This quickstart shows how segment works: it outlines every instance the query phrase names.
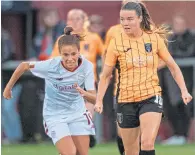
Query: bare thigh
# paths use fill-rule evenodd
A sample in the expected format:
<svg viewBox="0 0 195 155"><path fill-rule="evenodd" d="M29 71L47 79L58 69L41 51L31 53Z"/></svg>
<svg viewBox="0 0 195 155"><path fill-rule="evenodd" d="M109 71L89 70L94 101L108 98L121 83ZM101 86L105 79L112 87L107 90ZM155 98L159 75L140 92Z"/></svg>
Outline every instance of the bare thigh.
<svg viewBox="0 0 195 155"><path fill-rule="evenodd" d="M117 133L119 137L121 137L120 128L118 124L119 123L116 123L117 127Z"/></svg>
<svg viewBox="0 0 195 155"><path fill-rule="evenodd" d="M152 112L149 112L145 113L141 115L140 116L140 121L141 137L141 149L144 150L154 150L154 145L155 141L158 131L161 121L162 115L162 113Z"/></svg>
<svg viewBox="0 0 195 155"><path fill-rule="evenodd" d="M72 136L72 138L76 147L77 151L77 155L88 155L89 145L89 136L87 135L83 135L79 136Z"/></svg>
<svg viewBox="0 0 195 155"><path fill-rule="evenodd" d="M139 153L140 147L139 143L140 137L140 127L132 128L120 128L119 126L119 129L123 142L125 150L125 155L138 155Z"/></svg>
<svg viewBox="0 0 195 155"><path fill-rule="evenodd" d="M64 137L58 141L57 141L55 145L59 153L59 154L64 155L76 155L76 148L74 144L73 140L71 136L67 136L65 137Z"/></svg>

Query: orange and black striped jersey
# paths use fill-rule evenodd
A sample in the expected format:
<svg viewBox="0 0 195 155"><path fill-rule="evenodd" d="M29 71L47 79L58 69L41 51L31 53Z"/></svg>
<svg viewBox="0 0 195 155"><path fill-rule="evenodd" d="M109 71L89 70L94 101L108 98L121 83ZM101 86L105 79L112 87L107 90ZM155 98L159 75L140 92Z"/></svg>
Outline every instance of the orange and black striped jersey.
<svg viewBox="0 0 195 155"><path fill-rule="evenodd" d="M97 64L96 65L97 59L97 55L102 56L102 55L104 51L104 47L102 39L96 33L88 32L90 31L86 31L81 35L85 36L83 41L80 42L80 51L81 55L82 55L87 59L93 63L94 69L94 73L96 81L97 81L97 74L96 70ZM51 57L59 56L58 41L60 37L59 37L55 44L52 52Z"/></svg>
<svg viewBox="0 0 195 155"><path fill-rule="evenodd" d="M135 39L128 36L123 32L121 32L114 36L109 45L107 51L106 55L105 64L109 66L117 66L119 74L118 78L117 97L118 103L131 102L135 102L144 100L152 96L157 95L161 95L161 89L159 85L159 81L157 73L158 61L159 58L158 53L159 52L167 51L167 48L165 44L163 39L156 33L145 33L144 31L141 37ZM163 59L166 60L166 54Z"/></svg>
<svg viewBox="0 0 195 155"><path fill-rule="evenodd" d="M119 24L115 25L109 28L109 29L106 34L105 41L104 45L105 43L105 49L107 49L111 39L116 35L119 33L121 33L123 30L122 26L120 25L122 24Z"/></svg>

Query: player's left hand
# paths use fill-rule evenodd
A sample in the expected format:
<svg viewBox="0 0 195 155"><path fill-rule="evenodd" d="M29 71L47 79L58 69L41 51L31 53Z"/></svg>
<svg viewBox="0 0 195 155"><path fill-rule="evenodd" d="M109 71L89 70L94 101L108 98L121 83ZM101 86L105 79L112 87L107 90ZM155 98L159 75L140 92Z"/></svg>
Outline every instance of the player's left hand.
<svg viewBox="0 0 195 155"><path fill-rule="evenodd" d="M182 97L183 101L186 105L192 100L192 96L187 92L189 91L185 91L183 92L182 93Z"/></svg>

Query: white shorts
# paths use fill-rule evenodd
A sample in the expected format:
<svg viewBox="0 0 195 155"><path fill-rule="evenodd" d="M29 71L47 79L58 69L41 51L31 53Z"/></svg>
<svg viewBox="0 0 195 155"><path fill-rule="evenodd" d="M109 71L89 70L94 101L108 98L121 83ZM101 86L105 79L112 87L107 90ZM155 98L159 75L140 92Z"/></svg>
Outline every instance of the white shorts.
<svg viewBox="0 0 195 155"><path fill-rule="evenodd" d="M91 118L91 115L89 111L87 111L82 114L83 115L70 116L62 118L56 118L56 121L50 121L44 120L44 126L46 134L51 138L54 144L61 139L66 136L86 135L95 135L95 128Z"/></svg>

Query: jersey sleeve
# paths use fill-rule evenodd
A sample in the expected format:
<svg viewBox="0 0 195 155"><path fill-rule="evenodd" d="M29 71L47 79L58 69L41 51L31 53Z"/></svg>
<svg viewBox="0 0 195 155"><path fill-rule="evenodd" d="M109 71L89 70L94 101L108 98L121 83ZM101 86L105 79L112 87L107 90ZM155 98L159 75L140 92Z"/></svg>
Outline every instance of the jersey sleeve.
<svg viewBox="0 0 195 155"><path fill-rule="evenodd" d="M85 89L88 90L95 90L95 81L93 68L93 64L89 63L86 68L86 75L84 85L85 83Z"/></svg>
<svg viewBox="0 0 195 155"><path fill-rule="evenodd" d="M112 67L113 66L115 66L117 61L118 53L116 50L115 46L115 42L114 39L112 39L109 44L107 51L105 60L105 64Z"/></svg>
<svg viewBox="0 0 195 155"><path fill-rule="evenodd" d="M43 61L39 61L31 62L29 63L31 67L30 66L30 70L32 73L34 75L41 78L46 78L48 74L48 72L51 62L52 59L48 59L50 60Z"/></svg>
<svg viewBox="0 0 195 155"><path fill-rule="evenodd" d="M161 38L158 34L158 41L157 39L158 43L158 54L160 58L161 59L165 62L169 60L167 59L169 59L171 55L168 50L164 40L165 39Z"/></svg>

